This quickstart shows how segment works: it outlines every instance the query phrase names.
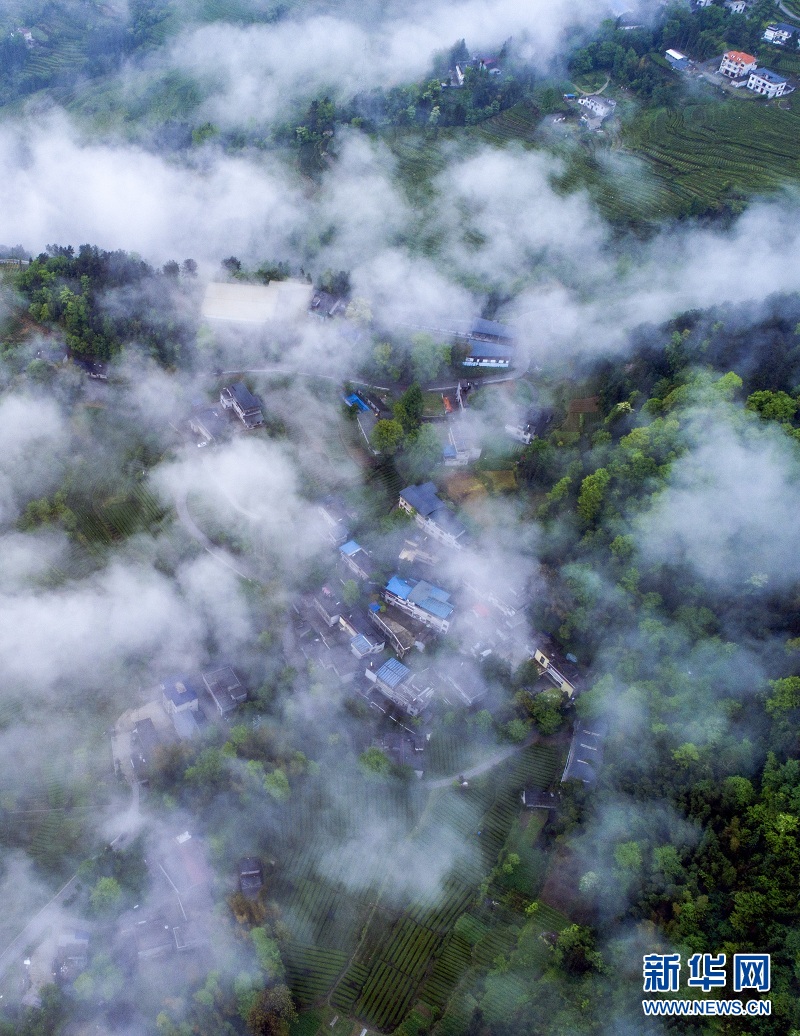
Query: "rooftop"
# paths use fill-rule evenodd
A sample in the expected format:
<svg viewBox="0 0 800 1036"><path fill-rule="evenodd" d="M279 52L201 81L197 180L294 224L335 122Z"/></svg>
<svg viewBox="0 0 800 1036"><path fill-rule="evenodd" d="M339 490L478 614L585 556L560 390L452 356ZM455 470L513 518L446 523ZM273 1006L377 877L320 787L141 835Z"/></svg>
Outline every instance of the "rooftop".
<svg viewBox="0 0 800 1036"><path fill-rule="evenodd" d="M387 584L386 591L402 600L411 602L426 611L442 619L448 619L452 614L454 609L450 601L450 594L425 580L404 579L394 574Z"/></svg>
<svg viewBox="0 0 800 1036"><path fill-rule="evenodd" d="M756 60L755 57L745 52L732 50L725 52L724 57L733 62L747 64L754 64Z"/></svg>
<svg viewBox="0 0 800 1036"><path fill-rule="evenodd" d="M260 409L261 405L260 400L254 396L243 382L232 384L227 390L242 410Z"/></svg>
<svg viewBox="0 0 800 1036"><path fill-rule="evenodd" d="M377 679L384 683L387 687L394 688L404 681L411 675L411 671L402 663L398 660L393 658L387 661L378 671L376 675Z"/></svg>
<svg viewBox="0 0 800 1036"><path fill-rule="evenodd" d="M189 702L198 700L198 692L195 686L189 677L183 676L177 676L169 678L162 683L162 690L165 697L168 698L177 708Z"/></svg>
<svg viewBox="0 0 800 1036"><path fill-rule="evenodd" d="M764 80L772 84L777 85L787 82L787 79L768 69L764 69L762 68L750 74L758 78Z"/></svg>

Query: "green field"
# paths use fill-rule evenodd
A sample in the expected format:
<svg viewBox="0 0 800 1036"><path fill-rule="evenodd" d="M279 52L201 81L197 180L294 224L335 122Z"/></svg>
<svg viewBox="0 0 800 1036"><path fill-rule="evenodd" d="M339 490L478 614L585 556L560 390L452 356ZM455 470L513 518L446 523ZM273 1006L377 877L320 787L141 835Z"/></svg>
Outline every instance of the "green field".
<svg viewBox="0 0 800 1036"><path fill-rule="evenodd" d="M526 786L548 787L556 777L561 761L559 750L546 744L528 747L472 784L466 792L449 788L433 791L426 806L424 791L412 784L410 800L391 788L376 786L365 788L360 799L347 805L361 817L372 815L408 825L417 858L435 858L444 838L456 838L463 848L456 854L449 874L401 907L390 882L352 892L352 856L328 851L318 860L308 850L309 824L321 835L318 802L290 804L292 837L307 848L283 856L273 889L294 939L284 950L290 985L301 1007L317 1007L323 1003L373 1029L390 1032L402 1024L412 1033L422 1023L413 1010L443 1010L467 970L489 966L498 954L511 952L522 917L510 909L489 910L478 897L478 886L510 846L538 858L533 842L540 826L535 822L527 836L519 832L520 790ZM347 829L348 816L328 814L326 822L330 834ZM539 877L529 872L528 900L538 892Z"/></svg>
<svg viewBox="0 0 800 1036"><path fill-rule="evenodd" d="M800 112L780 109L777 105L733 100L689 105L681 109L644 112L623 129L623 140L628 151L644 159L647 168L657 181L659 199L652 216L678 214L695 200L701 205L713 205L733 190L745 193L768 193L800 178Z"/></svg>

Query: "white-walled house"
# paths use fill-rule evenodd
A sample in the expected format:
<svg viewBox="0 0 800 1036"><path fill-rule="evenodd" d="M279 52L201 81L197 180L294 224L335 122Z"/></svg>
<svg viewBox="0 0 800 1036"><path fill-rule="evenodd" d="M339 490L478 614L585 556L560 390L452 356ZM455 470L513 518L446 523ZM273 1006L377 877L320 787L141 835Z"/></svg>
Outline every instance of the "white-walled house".
<svg viewBox="0 0 800 1036"><path fill-rule="evenodd" d="M755 57L744 52L731 50L724 54L719 68L720 73L732 79L737 79L748 75L757 68L757 63Z"/></svg>
<svg viewBox="0 0 800 1036"><path fill-rule="evenodd" d="M747 89L770 98L780 97L784 94L788 86L788 81L783 77L768 69L761 69L750 74L747 84Z"/></svg>

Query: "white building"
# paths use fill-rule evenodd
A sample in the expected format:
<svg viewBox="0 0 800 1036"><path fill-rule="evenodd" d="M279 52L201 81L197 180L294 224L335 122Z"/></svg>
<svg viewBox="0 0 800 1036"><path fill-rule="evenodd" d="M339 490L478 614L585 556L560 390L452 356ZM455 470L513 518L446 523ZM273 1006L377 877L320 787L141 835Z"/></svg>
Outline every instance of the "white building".
<svg viewBox="0 0 800 1036"><path fill-rule="evenodd" d="M757 69L757 63L755 57L744 52L730 50L724 54L719 69L720 73L732 79L737 79L748 75Z"/></svg>
<svg viewBox="0 0 800 1036"><path fill-rule="evenodd" d="M767 69L762 69L752 73L749 77L747 84L748 89L770 98L781 97L787 89L788 84L787 80L783 77Z"/></svg>
<svg viewBox="0 0 800 1036"><path fill-rule="evenodd" d="M786 23L771 23L765 30L762 37L763 40L778 45L785 45L793 36L797 31L797 27Z"/></svg>
<svg viewBox="0 0 800 1036"><path fill-rule="evenodd" d="M586 108L589 113L594 117L604 119L610 116L614 113L616 106L616 102L608 98L595 95L578 98L578 104Z"/></svg>
<svg viewBox="0 0 800 1036"><path fill-rule="evenodd" d="M725 0L724 6L733 14L741 14L745 13L747 4L746 4L745 0Z"/></svg>

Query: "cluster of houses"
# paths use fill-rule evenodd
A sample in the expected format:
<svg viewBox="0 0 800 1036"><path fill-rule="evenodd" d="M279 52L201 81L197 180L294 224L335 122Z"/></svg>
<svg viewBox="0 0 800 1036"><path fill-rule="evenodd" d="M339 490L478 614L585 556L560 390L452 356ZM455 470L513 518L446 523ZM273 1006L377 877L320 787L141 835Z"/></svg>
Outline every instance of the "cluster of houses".
<svg viewBox="0 0 800 1036"><path fill-rule="evenodd" d="M133 713L125 715L118 721L116 729L118 738L128 737L120 743L129 745L128 759L124 758L124 750L118 743L113 755L124 772L142 786L148 783L150 770L158 751L166 745L182 740L193 740L211 723L226 720L247 698L247 691L231 665L223 665L202 672L199 676L181 675L169 677L161 683L157 698Z"/></svg>
<svg viewBox="0 0 800 1036"><path fill-rule="evenodd" d="M470 578L468 531L437 493L436 486L430 482L403 488L398 495L398 507L413 519L417 530L405 538L397 560L406 564L400 571L379 564L351 532L357 517L338 497L327 497L318 504L330 544L338 556L338 574L294 604L293 625L296 644L308 663L333 672L342 684L391 721L383 737L388 754L422 772L434 701L455 708L473 707L488 694L479 663L494 653L515 667L532 658L545 685L555 686L568 698L576 692L569 662L556 661L527 642L529 633L525 609L530 600L523 582L517 587ZM444 554L461 554L464 574L456 587L441 586L435 572ZM422 661L427 648L440 637L452 641L453 650L436 655L428 665ZM360 588L357 594L346 584L354 582Z"/></svg>
<svg viewBox="0 0 800 1036"><path fill-rule="evenodd" d="M728 78L731 85L736 88L742 87L770 98L776 98L793 91L786 78L768 69L759 69L754 56L742 51L730 50L723 55L719 68L719 73Z"/></svg>

